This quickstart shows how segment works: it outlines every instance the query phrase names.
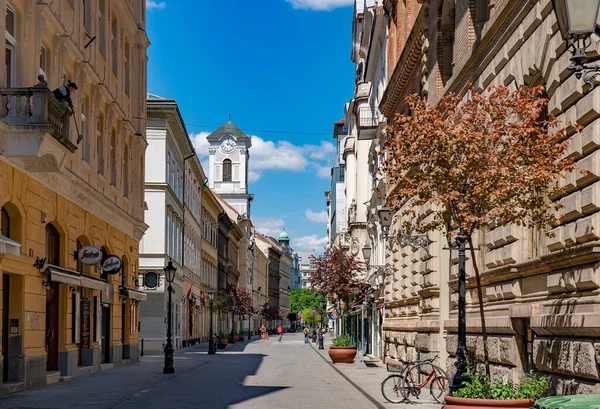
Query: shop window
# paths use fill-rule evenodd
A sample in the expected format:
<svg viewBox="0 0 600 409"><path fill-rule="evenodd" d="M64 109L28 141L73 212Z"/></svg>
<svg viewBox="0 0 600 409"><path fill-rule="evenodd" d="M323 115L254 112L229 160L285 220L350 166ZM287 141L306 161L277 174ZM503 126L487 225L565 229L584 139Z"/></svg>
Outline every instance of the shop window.
<svg viewBox="0 0 600 409"><path fill-rule="evenodd" d="M60 234L53 224L50 223L46 225L46 256L48 264L55 265L60 265Z"/></svg>

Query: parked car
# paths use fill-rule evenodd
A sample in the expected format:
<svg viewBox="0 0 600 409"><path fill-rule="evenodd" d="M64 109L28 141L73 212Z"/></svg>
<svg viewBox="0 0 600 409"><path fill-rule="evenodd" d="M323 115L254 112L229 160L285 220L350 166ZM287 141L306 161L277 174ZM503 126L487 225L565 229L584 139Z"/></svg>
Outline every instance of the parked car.
<svg viewBox="0 0 600 409"><path fill-rule="evenodd" d="M587 395L552 396L537 400L531 409L600 409L600 394L589 394Z"/></svg>

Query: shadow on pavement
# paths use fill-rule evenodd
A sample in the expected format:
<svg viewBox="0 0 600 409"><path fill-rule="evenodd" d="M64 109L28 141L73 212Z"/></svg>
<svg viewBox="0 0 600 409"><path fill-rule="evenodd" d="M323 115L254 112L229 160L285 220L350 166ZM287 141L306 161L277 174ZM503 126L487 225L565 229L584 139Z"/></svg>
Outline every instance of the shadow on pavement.
<svg viewBox="0 0 600 409"><path fill-rule="evenodd" d="M75 378L70 382L49 385L0 398L0 408L15 409L43 408L47 409L80 408L90 409L137 408L198 408L225 409L234 404L242 402L286 388L244 385L246 377L255 375L264 358L263 354L229 354L207 355L204 347L198 346L177 351L174 362L175 375L162 375L164 359L161 355L146 356L138 363L126 365L122 367ZM245 345L241 343L236 348L245 349Z"/></svg>

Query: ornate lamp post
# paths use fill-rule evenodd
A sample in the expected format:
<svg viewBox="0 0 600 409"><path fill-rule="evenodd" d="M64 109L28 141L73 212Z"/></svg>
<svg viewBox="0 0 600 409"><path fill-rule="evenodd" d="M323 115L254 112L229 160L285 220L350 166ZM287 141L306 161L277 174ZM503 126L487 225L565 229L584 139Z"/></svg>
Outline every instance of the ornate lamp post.
<svg viewBox="0 0 600 409"><path fill-rule="evenodd" d="M591 35L596 31L596 23L600 6L600 0L552 0L562 38L567 42L567 46L571 53L571 57L572 65L567 68L575 73L576 77L579 79L583 76L584 82L590 85L590 91L595 87L596 76L600 75L600 65L585 65L589 62L597 60L598 58L589 59L585 53L591 44Z"/></svg>
<svg viewBox="0 0 600 409"><path fill-rule="evenodd" d="M320 307L321 316L320 325L320 330L318 336L319 344L318 349L323 350L324 348L324 344L323 346L324 340L324 336L323 331L324 333L323 322L323 315L325 304L324 300L322 298L319 303Z"/></svg>
<svg viewBox="0 0 600 409"><path fill-rule="evenodd" d="M163 371L164 374L171 374L175 372L173 364L173 357L174 351L172 343L172 284L175 278L176 273L176 269L173 265L170 259L168 263L164 268L165 277L168 283L168 314L167 337L167 341L165 349L165 361Z"/></svg>
<svg viewBox="0 0 600 409"><path fill-rule="evenodd" d="M210 316L209 339L209 347L208 354L216 354L216 347L214 338L213 325L213 303L215 295L215 292L211 290L212 291L208 291L208 295L210 302Z"/></svg>

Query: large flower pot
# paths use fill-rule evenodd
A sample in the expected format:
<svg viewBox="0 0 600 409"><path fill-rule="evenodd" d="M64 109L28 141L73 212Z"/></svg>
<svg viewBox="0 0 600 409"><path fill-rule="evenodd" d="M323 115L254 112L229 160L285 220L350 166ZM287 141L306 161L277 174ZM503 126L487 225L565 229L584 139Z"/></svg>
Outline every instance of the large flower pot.
<svg viewBox="0 0 600 409"><path fill-rule="evenodd" d="M348 364L352 363L355 357L357 350L355 346L345 347L335 347L331 346L328 351L331 359L334 364L339 363L348 363Z"/></svg>
<svg viewBox="0 0 600 409"><path fill-rule="evenodd" d="M531 399L505 400L477 399L453 397L451 396L445 396L445 401L446 403L443 407L443 409L499 409L520 408L529 409L534 404L535 400Z"/></svg>

